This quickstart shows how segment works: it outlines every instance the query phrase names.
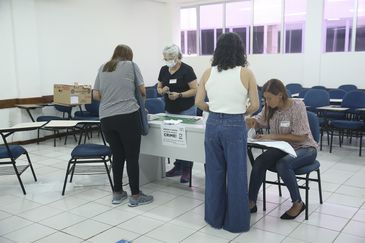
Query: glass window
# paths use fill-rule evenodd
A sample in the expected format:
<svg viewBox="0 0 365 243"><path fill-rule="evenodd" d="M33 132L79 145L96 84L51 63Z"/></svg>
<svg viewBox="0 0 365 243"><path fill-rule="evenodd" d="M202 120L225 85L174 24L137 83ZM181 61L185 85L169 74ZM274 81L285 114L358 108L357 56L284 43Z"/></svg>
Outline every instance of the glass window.
<svg viewBox="0 0 365 243"><path fill-rule="evenodd" d="M306 18L306 4L307 0L285 0L285 14L284 18L285 22L284 23L285 35L284 39L285 53L299 53L303 52L304 35L304 31Z"/></svg>
<svg viewBox="0 0 365 243"><path fill-rule="evenodd" d="M228 2L226 5L226 26L229 31L237 33L241 38L243 42L245 47L246 53L249 53L250 41L250 28L252 20L251 21L252 15L252 1L246 1L234 2Z"/></svg>
<svg viewBox="0 0 365 243"><path fill-rule="evenodd" d="M193 54L197 54L197 9L195 8L188 8L184 9L180 9L180 18L181 40L181 49L182 53L190 55Z"/></svg>
<svg viewBox="0 0 365 243"><path fill-rule="evenodd" d="M358 15L357 22L355 47L355 51L365 51L365 0L358 0L358 4L357 15Z"/></svg>
<svg viewBox="0 0 365 243"><path fill-rule="evenodd" d="M355 0L325 0L324 13L324 23L323 25L325 29L325 41L324 50L327 52L337 52L350 51L351 47L351 32L353 21L354 12Z"/></svg>
<svg viewBox="0 0 365 243"><path fill-rule="evenodd" d="M253 48L253 53L278 53L279 51L278 39L280 35L281 26L282 0L254 0L254 9Z"/></svg>
<svg viewBox="0 0 365 243"><path fill-rule="evenodd" d="M210 5L204 5L200 6L200 22L201 44L201 55L209 55L213 54L217 39L218 36L222 33L223 23L223 4L214 4Z"/></svg>

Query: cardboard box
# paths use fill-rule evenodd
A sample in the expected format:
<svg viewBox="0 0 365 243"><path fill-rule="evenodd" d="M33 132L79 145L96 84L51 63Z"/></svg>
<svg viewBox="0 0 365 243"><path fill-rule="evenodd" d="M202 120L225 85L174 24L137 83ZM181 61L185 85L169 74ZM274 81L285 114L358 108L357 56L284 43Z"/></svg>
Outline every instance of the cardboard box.
<svg viewBox="0 0 365 243"><path fill-rule="evenodd" d="M78 85L76 82L74 85L58 84L54 84L54 103L60 104L63 105L73 105L90 104L92 99L92 92L91 85Z"/></svg>

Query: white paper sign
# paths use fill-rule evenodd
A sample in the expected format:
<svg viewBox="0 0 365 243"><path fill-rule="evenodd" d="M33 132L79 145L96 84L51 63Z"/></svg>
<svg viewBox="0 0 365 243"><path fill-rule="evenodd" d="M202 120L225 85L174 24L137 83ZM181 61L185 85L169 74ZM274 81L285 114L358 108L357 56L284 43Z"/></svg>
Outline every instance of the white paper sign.
<svg viewBox="0 0 365 243"><path fill-rule="evenodd" d="M73 104L78 104L79 102L78 96L71 96L70 99L70 103Z"/></svg>
<svg viewBox="0 0 365 243"><path fill-rule="evenodd" d="M178 147L182 147L186 148L187 147L186 140L186 134L185 127L180 125L171 125L161 124L161 132L162 144L168 146Z"/></svg>

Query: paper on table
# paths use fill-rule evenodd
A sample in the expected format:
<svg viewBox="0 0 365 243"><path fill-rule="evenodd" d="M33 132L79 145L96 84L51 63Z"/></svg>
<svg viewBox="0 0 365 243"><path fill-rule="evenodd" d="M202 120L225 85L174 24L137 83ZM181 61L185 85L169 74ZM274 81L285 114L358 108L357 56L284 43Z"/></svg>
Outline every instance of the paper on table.
<svg viewBox="0 0 365 243"><path fill-rule="evenodd" d="M170 119L172 120L163 120L163 124L168 125L176 125L183 122L181 121L183 120L177 119L179 120L174 120Z"/></svg>
<svg viewBox="0 0 365 243"><path fill-rule="evenodd" d="M268 147L271 147L279 149L287 153L291 156L295 158L297 157L297 155L294 149L288 142L282 141L277 141L269 140L271 141L265 140L260 140L249 138L248 139L248 143L256 144L261 145Z"/></svg>

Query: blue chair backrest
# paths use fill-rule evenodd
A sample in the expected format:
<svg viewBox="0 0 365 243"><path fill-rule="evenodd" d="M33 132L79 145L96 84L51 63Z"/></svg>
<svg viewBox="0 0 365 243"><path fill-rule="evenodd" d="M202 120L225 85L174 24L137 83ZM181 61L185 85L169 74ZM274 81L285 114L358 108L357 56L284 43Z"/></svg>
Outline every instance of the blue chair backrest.
<svg viewBox="0 0 365 243"><path fill-rule="evenodd" d="M354 109L354 110L358 108L364 108L365 106L365 91L364 91L354 90L356 91L351 91L346 93L346 94L343 98L341 105L343 107Z"/></svg>
<svg viewBox="0 0 365 243"><path fill-rule="evenodd" d="M290 83L286 85L286 87L291 93L292 94L300 93L300 92L303 88L301 84L299 83Z"/></svg>
<svg viewBox="0 0 365 243"><path fill-rule="evenodd" d="M93 99L91 104L85 104L85 107L86 111L90 112L92 115L99 116L99 110L100 102L95 100L94 101Z"/></svg>
<svg viewBox="0 0 365 243"><path fill-rule="evenodd" d="M157 98L158 96L157 90L156 87L152 86L153 87L146 87L146 98Z"/></svg>
<svg viewBox="0 0 365 243"><path fill-rule="evenodd" d="M149 114L165 113L165 106L164 101L160 98L147 98L145 104L146 109L147 109Z"/></svg>
<svg viewBox="0 0 365 243"><path fill-rule="evenodd" d="M324 86L318 85L311 87L311 89L319 89L326 90L328 89Z"/></svg>
<svg viewBox="0 0 365 243"><path fill-rule="evenodd" d="M292 92L288 89L286 89L288 97L291 97L292 96Z"/></svg>
<svg viewBox="0 0 365 243"><path fill-rule="evenodd" d="M301 98L305 98L304 97L306 93L309 89L305 88L304 88L299 92L299 96L297 97Z"/></svg>
<svg viewBox="0 0 365 243"><path fill-rule="evenodd" d="M70 106L54 105L55 109L58 111L63 113L63 116L64 118L66 113L67 115L67 116L70 120L71 116L72 107Z"/></svg>
<svg viewBox="0 0 365 243"><path fill-rule="evenodd" d="M320 134L320 129L319 120L316 114L312 112L307 112L308 120L311 132L314 139L317 143L319 142Z"/></svg>
<svg viewBox="0 0 365 243"><path fill-rule="evenodd" d="M342 89L334 89L329 91L329 95L331 99L343 99L344 95L345 97L346 91Z"/></svg>
<svg viewBox="0 0 365 243"><path fill-rule="evenodd" d="M347 92L357 90L357 86L352 84L343 84L345 85L341 85L337 88L340 89L345 90Z"/></svg>
<svg viewBox="0 0 365 243"><path fill-rule="evenodd" d="M326 90L318 89L309 89L306 93L304 97L304 102L306 106L313 107L317 107L326 106L330 104L330 99L329 94Z"/></svg>

